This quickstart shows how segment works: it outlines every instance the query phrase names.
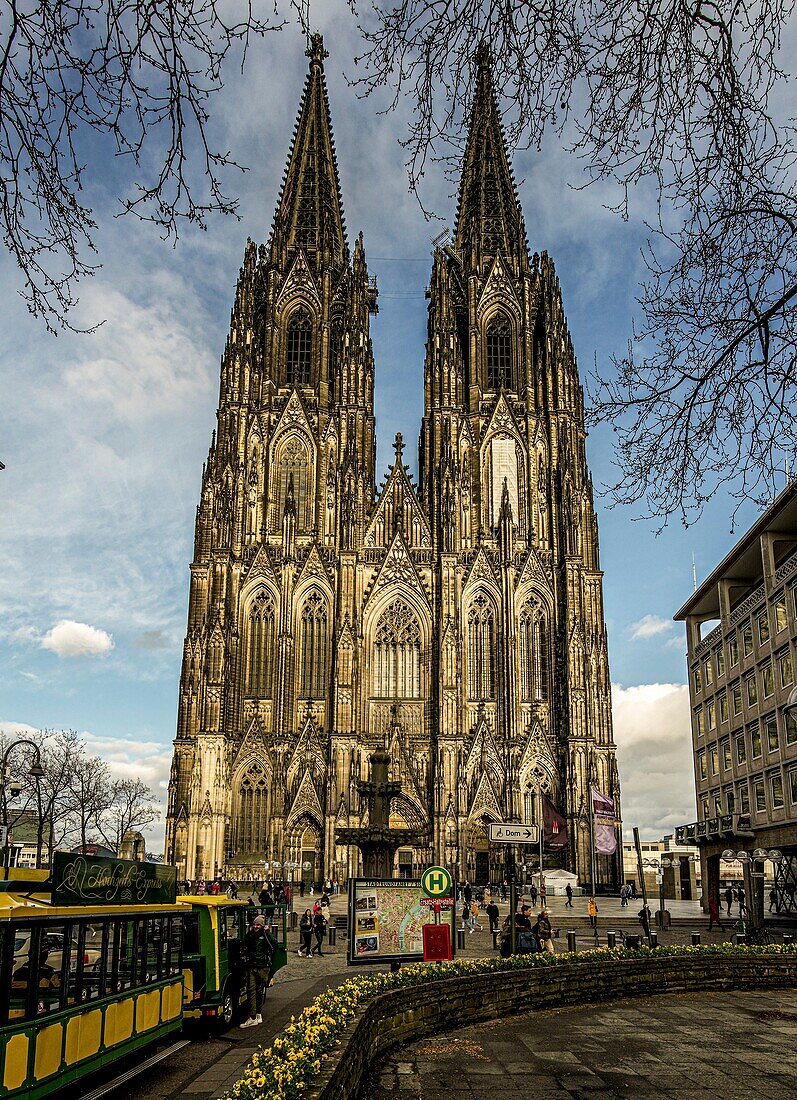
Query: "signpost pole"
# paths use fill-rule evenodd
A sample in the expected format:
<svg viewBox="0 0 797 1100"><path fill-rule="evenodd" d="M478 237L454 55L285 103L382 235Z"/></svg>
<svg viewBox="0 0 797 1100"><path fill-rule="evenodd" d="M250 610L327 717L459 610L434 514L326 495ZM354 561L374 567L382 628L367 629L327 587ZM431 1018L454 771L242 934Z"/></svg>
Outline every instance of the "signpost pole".
<svg viewBox="0 0 797 1100"><path fill-rule="evenodd" d="M539 890L542 895L544 857L544 851L543 847L544 841L544 814L542 784L538 785L539 813L539 818L538 822L539 834L539 855L540 877Z"/></svg>

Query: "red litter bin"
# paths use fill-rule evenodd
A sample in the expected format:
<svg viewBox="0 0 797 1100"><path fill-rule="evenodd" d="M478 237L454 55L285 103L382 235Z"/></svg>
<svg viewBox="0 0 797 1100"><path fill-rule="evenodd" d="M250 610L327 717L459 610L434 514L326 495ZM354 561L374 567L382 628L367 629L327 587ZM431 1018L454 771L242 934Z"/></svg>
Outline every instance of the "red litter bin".
<svg viewBox="0 0 797 1100"><path fill-rule="evenodd" d="M451 929L449 924L424 924L423 929L423 953L424 961L447 961L453 959L451 936Z"/></svg>

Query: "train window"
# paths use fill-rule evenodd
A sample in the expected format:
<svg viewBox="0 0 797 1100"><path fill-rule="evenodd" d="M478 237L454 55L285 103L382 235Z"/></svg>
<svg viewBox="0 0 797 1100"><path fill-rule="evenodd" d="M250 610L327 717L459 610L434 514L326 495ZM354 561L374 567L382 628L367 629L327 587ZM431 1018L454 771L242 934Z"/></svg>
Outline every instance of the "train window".
<svg viewBox="0 0 797 1100"><path fill-rule="evenodd" d="M146 962L144 976L144 981L148 983L157 981L162 975L163 956L162 955L164 943L161 917L146 920L144 929L146 937Z"/></svg>
<svg viewBox="0 0 797 1100"><path fill-rule="evenodd" d="M17 926L15 930L11 988L10 1018L33 1018L58 1009L62 984L62 957L65 938L63 930L50 931L39 926Z"/></svg>
<svg viewBox="0 0 797 1100"><path fill-rule="evenodd" d="M131 922L123 922L119 929L119 956L116 987L118 992L128 990L134 985L135 963L135 924Z"/></svg>
<svg viewBox="0 0 797 1100"><path fill-rule="evenodd" d="M74 923L69 927L64 942L67 948L65 952L66 956L65 984L66 992L66 1005L73 1005L85 999L86 995L83 986L85 926Z"/></svg>
<svg viewBox="0 0 797 1100"><path fill-rule="evenodd" d="M183 922L183 954L200 954L199 914L195 913L190 913L185 916Z"/></svg>
<svg viewBox="0 0 797 1100"><path fill-rule="evenodd" d="M226 937L227 941L239 939L239 923L238 910L234 909L224 910L224 917L226 929Z"/></svg>
<svg viewBox="0 0 797 1100"><path fill-rule="evenodd" d="M169 975L176 975L181 972L182 960L182 951L184 931L182 918L175 917L168 921L170 947L169 960Z"/></svg>

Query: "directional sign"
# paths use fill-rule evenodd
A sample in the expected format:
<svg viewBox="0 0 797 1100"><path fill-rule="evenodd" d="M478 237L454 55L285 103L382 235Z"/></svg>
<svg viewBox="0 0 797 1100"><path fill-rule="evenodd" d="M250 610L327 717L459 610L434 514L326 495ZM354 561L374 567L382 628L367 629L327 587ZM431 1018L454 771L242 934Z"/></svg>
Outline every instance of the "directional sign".
<svg viewBox="0 0 797 1100"><path fill-rule="evenodd" d="M524 825L520 824L509 824L489 823L489 841L493 843L513 843L534 844L538 843L539 837L537 824Z"/></svg>
<svg viewBox="0 0 797 1100"><path fill-rule="evenodd" d="M422 894L434 899L448 898L452 891L452 880L449 871L442 867L430 867L423 874L421 878Z"/></svg>

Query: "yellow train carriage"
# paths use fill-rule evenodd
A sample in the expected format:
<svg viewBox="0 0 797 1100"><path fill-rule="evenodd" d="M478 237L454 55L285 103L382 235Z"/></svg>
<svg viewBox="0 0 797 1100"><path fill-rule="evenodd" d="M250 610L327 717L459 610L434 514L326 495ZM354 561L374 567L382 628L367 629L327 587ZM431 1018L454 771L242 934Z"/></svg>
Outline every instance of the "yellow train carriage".
<svg viewBox="0 0 797 1100"><path fill-rule="evenodd" d="M182 1021L183 983L182 961L183 923L191 908L183 903L57 904L57 894L44 893L41 887L31 881L0 883L0 1099L33 1100L44 1097L105 1066L180 1029Z"/></svg>

